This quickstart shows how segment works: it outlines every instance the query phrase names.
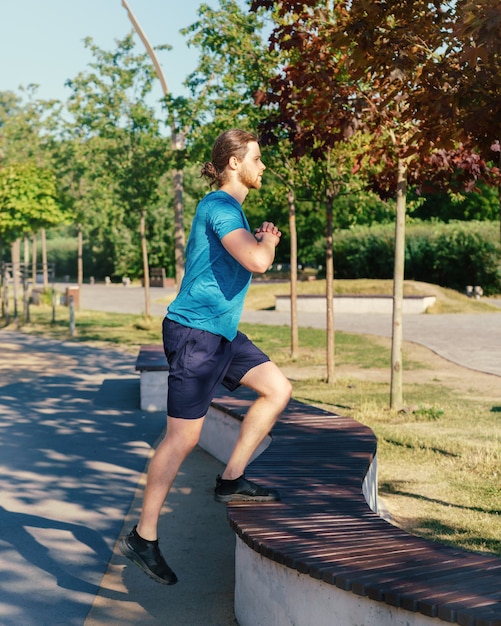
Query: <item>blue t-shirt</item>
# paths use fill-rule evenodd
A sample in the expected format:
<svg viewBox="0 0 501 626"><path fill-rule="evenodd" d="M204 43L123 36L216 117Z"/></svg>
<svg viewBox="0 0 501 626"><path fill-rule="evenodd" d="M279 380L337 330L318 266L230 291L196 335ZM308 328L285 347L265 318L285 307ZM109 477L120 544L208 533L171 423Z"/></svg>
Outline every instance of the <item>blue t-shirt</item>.
<svg viewBox="0 0 501 626"><path fill-rule="evenodd" d="M167 317L185 326L205 330L224 337L230 341L235 338L245 298L251 279L251 273L229 254L221 243L223 237L234 230L244 228L250 232L249 225L239 202L223 190L208 193L200 202L195 214L186 250L186 261L185 272L178 295L168 308Z"/></svg>

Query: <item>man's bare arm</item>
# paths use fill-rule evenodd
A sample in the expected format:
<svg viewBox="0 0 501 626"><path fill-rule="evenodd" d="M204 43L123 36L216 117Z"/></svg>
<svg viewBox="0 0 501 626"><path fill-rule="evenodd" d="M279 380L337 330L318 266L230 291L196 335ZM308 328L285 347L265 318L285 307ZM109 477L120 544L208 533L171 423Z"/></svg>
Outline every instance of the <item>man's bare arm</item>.
<svg viewBox="0 0 501 626"><path fill-rule="evenodd" d="M221 241L226 250L243 266L249 271L257 273L264 273L270 266L273 262L275 255L275 250L280 240L281 233L277 227L271 222L265 222L256 230L254 235L250 233L245 229L237 229L227 234Z"/></svg>

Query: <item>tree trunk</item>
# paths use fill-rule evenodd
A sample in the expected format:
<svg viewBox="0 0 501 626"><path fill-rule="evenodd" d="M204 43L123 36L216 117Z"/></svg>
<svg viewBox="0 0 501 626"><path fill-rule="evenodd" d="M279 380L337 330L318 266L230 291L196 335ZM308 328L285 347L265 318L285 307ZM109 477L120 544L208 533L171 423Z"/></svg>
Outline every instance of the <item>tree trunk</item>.
<svg viewBox="0 0 501 626"><path fill-rule="evenodd" d="M290 303L291 337L291 358L297 358L298 354L299 345L297 313L297 234L296 222L295 201L294 191L290 190L287 194L287 198L289 209L290 248Z"/></svg>
<svg viewBox="0 0 501 626"><path fill-rule="evenodd" d="M27 277L28 273L29 261L30 257L29 244L29 239L27 235L24 235L23 242L23 260L25 276Z"/></svg>
<svg viewBox="0 0 501 626"><path fill-rule="evenodd" d="M173 175L174 193L174 204L175 238L175 276L177 289L179 290L184 273L184 258L185 244L184 221L183 198L183 174L182 170L176 170Z"/></svg>
<svg viewBox="0 0 501 626"><path fill-rule="evenodd" d="M149 266L145 224L146 220L146 212L143 210L141 211L140 226L141 245L143 265L144 283L145 307L145 317L150 318L150 289Z"/></svg>
<svg viewBox="0 0 501 626"><path fill-rule="evenodd" d="M14 308L14 318L17 322L18 318L18 299L20 291L20 240L18 239L11 244L12 273L13 288Z"/></svg>
<svg viewBox="0 0 501 626"><path fill-rule="evenodd" d="M501 184L499 185L498 186L498 192L499 212L499 218L500 222L499 226L500 228L500 243L501 241ZM500 150L498 160L498 166L501 171L501 148Z"/></svg>
<svg viewBox="0 0 501 626"><path fill-rule="evenodd" d="M403 404L402 382L402 355L403 321L403 292L405 257L405 225L407 178L407 165L404 159L398 159L398 170L396 202L395 242L394 265L393 296L392 346L391 353L391 377L390 408L399 410Z"/></svg>
<svg viewBox="0 0 501 626"><path fill-rule="evenodd" d="M47 250L46 237L46 233L45 228L41 228L42 260L43 284L45 289L48 288L49 281L48 278Z"/></svg>
<svg viewBox="0 0 501 626"><path fill-rule="evenodd" d="M33 233L32 238L32 281L34 287L37 283L37 244L36 233Z"/></svg>
<svg viewBox="0 0 501 626"><path fill-rule="evenodd" d="M334 267L333 264L333 201L332 192L327 192L326 217L327 226L326 235L326 308L327 312L326 327L327 357L327 384L334 384L334 374L335 368L334 355L335 351L333 290Z"/></svg>
<svg viewBox="0 0 501 626"><path fill-rule="evenodd" d="M8 274L7 265L2 262L1 267L2 274L0 284L1 282L1 298L2 302L1 313L7 325L10 323L9 304Z"/></svg>
<svg viewBox="0 0 501 626"><path fill-rule="evenodd" d="M80 289L82 288L83 282L83 241L82 224L79 222L77 226L78 247L77 258L77 282Z"/></svg>
<svg viewBox="0 0 501 626"><path fill-rule="evenodd" d="M23 240L23 261L20 265L21 274L22 294L23 305L24 321L25 323L29 323L28 289L28 281L29 271L28 273L30 253L29 248L29 239L27 235L24 235Z"/></svg>

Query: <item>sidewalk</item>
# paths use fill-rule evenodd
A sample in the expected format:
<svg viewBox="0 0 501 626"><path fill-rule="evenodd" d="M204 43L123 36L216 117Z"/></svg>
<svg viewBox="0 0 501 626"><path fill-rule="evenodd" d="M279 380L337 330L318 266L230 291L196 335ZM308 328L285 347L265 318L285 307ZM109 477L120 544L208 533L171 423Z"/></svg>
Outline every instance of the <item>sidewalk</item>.
<svg viewBox="0 0 501 626"><path fill-rule="evenodd" d="M403 323L403 336L405 340L424 345L443 357L464 367L496 375L501 377L501 310L498 312L477 314L405 315ZM113 312L127 312L139 314L144 312L144 290L139 287L123 287L119 285L83 285L81 296L81 307L90 309ZM377 335L391 337L392 323L391 315L380 314L374 315L356 314L350 315L335 314L335 328L345 332ZM262 311L244 311L241 321L246 322L275 325L290 325L290 313L264 310ZM151 288L151 315L165 316L166 305L157 303L162 298L174 292L173 288ZM325 328L326 321L325 314L298 312L298 322L300 326L310 326L316 328Z"/></svg>
<svg viewBox="0 0 501 626"><path fill-rule="evenodd" d="M116 550L116 540L137 520L145 466L154 444L164 430L165 416L161 413L145 413L139 410L139 380L134 371L134 357L110 350L98 350L82 344L54 341L0 329L0 429L2 498L0 504L0 623L4 626L95 626L100 625L234 626L233 602L235 537L226 521L226 507L213 501L212 492L216 474L223 469L219 462L198 448L183 465L161 520L159 535L167 558L179 577L178 585L166 587L153 582Z"/></svg>

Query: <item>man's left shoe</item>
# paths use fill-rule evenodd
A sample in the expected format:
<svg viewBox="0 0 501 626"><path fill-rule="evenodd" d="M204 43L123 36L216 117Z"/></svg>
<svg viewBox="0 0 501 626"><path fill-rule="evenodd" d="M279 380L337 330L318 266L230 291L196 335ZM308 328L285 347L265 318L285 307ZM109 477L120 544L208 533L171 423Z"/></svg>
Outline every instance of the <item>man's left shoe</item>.
<svg viewBox="0 0 501 626"><path fill-rule="evenodd" d="M158 546L158 540L152 541L148 541L139 536L135 525L130 533L119 540L119 547L122 554L128 558L139 567L151 578L157 582L166 585L174 585L178 580L176 575L167 564Z"/></svg>
<svg viewBox="0 0 501 626"><path fill-rule="evenodd" d="M243 475L236 479L232 480L227 480L223 479L218 475L216 479L216 483L214 495L214 499L219 502L244 501L265 502L276 501L280 500L280 496L278 490L262 487L247 479Z"/></svg>

